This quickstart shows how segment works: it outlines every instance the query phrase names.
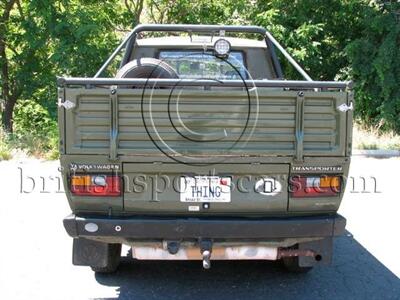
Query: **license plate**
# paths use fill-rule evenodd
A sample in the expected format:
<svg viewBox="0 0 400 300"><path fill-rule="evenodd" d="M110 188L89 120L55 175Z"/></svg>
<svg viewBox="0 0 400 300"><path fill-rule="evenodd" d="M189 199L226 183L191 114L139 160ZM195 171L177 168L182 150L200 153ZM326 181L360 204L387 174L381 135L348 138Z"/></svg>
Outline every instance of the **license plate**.
<svg viewBox="0 0 400 300"><path fill-rule="evenodd" d="M205 176L195 176L193 177L181 177L180 182L180 202L221 202L223 203L231 201L231 177Z"/></svg>

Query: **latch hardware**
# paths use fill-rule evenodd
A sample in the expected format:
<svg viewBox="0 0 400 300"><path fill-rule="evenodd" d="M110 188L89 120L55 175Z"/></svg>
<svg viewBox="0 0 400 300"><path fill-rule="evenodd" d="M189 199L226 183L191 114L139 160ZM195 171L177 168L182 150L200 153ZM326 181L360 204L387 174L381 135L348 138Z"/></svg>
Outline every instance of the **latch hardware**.
<svg viewBox="0 0 400 300"><path fill-rule="evenodd" d="M345 103L342 104L337 107L338 110L342 112L346 112L350 110L353 110L354 109L353 104L353 102L351 102L350 105L348 105Z"/></svg>
<svg viewBox="0 0 400 300"><path fill-rule="evenodd" d="M71 102L72 101L67 100L63 102L61 102L61 98L59 98L58 105L59 107L63 107L68 110L74 108L76 106L75 103Z"/></svg>

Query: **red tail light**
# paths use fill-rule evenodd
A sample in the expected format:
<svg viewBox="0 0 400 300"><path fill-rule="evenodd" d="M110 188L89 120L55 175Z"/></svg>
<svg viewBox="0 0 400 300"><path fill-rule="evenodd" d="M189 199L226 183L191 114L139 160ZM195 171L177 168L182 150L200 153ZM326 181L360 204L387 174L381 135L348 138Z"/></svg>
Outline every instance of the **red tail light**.
<svg viewBox="0 0 400 300"><path fill-rule="evenodd" d="M73 175L70 179L71 184L70 187L71 192L75 195L84 196L121 196L121 176L101 175Z"/></svg>
<svg viewBox="0 0 400 300"><path fill-rule="evenodd" d="M299 175L291 177L290 182L290 192L292 197L298 198L317 197L336 196L340 193L341 187L341 176L325 176L327 175L317 177L315 176L301 176Z"/></svg>

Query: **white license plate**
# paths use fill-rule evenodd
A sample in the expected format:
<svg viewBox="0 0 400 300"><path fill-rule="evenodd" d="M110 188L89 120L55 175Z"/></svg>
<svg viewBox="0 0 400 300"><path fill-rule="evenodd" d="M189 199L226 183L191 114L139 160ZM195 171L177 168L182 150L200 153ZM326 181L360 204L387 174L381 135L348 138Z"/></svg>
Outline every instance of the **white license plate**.
<svg viewBox="0 0 400 300"><path fill-rule="evenodd" d="M231 202L231 177L205 176L195 176L193 177L181 177L180 182L180 201L183 202Z"/></svg>

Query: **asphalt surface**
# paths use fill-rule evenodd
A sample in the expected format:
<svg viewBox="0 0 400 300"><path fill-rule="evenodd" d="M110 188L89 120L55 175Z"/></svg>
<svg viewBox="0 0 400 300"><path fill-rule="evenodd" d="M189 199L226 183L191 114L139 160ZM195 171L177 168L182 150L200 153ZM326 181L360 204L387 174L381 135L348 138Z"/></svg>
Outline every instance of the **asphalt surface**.
<svg viewBox="0 0 400 300"><path fill-rule="evenodd" d="M71 266L71 248L72 242L63 229L62 220L70 211L63 193L57 191L58 162L42 162L33 160L0 162L0 234L1 238L0 257L0 299L85 299L89 298L122 299L319 299L400 299L400 233L400 199L398 191L400 162L398 158L386 159L354 158L350 174L355 177L355 186L349 185L340 212L348 219L347 234L336 240L333 266L314 269L311 273L299 275L286 273L279 262L213 262L211 270L203 271L200 262L140 262L129 259L127 247L122 250L124 255L119 271L112 275L95 275L89 268ZM362 193L362 181L359 176L366 178L366 187ZM373 183L369 176L376 177L376 191ZM36 183L34 187L28 177L32 177Z"/></svg>

